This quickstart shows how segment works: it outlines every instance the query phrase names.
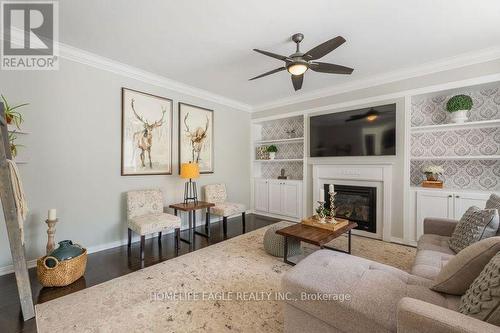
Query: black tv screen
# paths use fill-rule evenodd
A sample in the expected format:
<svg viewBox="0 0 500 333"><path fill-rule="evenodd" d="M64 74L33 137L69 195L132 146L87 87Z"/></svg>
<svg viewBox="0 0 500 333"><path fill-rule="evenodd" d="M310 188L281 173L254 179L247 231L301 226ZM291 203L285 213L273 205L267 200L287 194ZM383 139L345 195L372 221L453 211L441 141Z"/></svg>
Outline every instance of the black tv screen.
<svg viewBox="0 0 500 333"><path fill-rule="evenodd" d="M321 115L310 117L310 157L316 157L349 156L373 156L396 155L396 104L389 104L374 107Z"/></svg>

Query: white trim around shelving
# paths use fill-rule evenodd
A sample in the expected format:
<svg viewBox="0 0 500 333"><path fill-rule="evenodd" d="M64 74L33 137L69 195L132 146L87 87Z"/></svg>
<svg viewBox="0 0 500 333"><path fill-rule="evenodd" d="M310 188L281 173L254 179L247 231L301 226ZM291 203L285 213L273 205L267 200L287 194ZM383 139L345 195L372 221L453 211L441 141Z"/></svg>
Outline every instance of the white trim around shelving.
<svg viewBox="0 0 500 333"><path fill-rule="evenodd" d="M413 157L409 158L412 160L422 160L420 161L429 160L493 160L500 159L500 155L480 155L472 156L468 155L470 156L433 156Z"/></svg>
<svg viewBox="0 0 500 333"><path fill-rule="evenodd" d="M422 126L410 127L411 132L414 133L433 131L457 130L464 129L476 128L480 128L495 127L500 126L500 119L495 119L491 120L477 121L470 122L460 123L462 124L454 123L434 125L428 125Z"/></svg>
<svg viewBox="0 0 500 333"><path fill-rule="evenodd" d="M266 140L261 140L255 141L256 146L257 145L261 144L274 143L289 143L302 142L304 141L304 137L301 137L297 138L290 138L284 139Z"/></svg>

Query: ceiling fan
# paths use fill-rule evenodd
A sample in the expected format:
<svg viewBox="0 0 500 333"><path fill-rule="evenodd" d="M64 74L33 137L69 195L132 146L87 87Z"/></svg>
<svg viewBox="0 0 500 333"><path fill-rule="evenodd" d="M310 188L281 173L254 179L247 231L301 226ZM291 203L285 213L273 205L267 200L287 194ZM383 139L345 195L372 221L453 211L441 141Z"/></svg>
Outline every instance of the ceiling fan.
<svg viewBox="0 0 500 333"><path fill-rule="evenodd" d="M292 41L296 43L296 52L288 56L284 56L269 52L257 49L254 49L254 51L285 62L284 66L270 71L250 79L248 80L253 80L282 71L286 69L291 74L291 78L295 91L300 90L302 86L304 73L309 69L318 72L332 74L351 74L355 69L335 64L314 61L321 58L337 48L346 41L343 37L338 36L323 43L317 46L305 53L300 52L299 44L304 39L304 35L301 33L296 33L291 37Z"/></svg>
<svg viewBox="0 0 500 333"><path fill-rule="evenodd" d="M346 122L359 120L364 119L365 119L370 122L371 122L377 119L380 114L380 112L379 112L373 108L370 108L367 112L363 114L350 116L346 121L345 119Z"/></svg>

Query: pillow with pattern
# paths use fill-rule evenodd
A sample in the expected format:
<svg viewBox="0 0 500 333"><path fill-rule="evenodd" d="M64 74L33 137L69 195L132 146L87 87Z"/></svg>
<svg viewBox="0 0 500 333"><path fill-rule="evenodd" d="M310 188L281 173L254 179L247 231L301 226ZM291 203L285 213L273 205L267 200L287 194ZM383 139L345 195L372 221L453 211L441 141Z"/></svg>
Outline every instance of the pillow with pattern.
<svg viewBox="0 0 500 333"><path fill-rule="evenodd" d="M466 247L480 240L497 235L496 234L499 226L499 217L497 209L485 209L483 210L472 205L464 214L457 224L449 241L449 246L456 254Z"/></svg>
<svg viewBox="0 0 500 333"><path fill-rule="evenodd" d="M488 263L481 272L479 276L475 279L466 292L461 298L459 309L461 313L500 327L500 251Z"/></svg>
<svg viewBox="0 0 500 333"><path fill-rule="evenodd" d="M499 196L495 194L491 194L487 202L486 201L486 205L485 209L497 209L500 215L500 196ZM497 232L497 236L500 236L500 225L499 228Z"/></svg>

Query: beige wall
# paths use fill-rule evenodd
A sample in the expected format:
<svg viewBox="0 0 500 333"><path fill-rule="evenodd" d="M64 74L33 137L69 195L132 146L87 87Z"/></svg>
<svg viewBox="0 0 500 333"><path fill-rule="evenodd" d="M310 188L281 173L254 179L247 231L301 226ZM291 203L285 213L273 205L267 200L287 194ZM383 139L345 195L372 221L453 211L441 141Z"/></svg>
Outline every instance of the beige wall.
<svg viewBox="0 0 500 333"><path fill-rule="evenodd" d="M21 139L30 161L25 165L19 165L28 199L30 213L25 226L27 259L33 259L43 254L47 238L45 220L48 208L58 208L60 222L57 226L56 240L71 239L87 247L98 249L125 239L126 227L123 192L133 189L160 188L165 192L165 203L174 203L183 197L183 181L177 175L177 146L178 126L177 102L181 101L214 109L215 143L215 174L200 176L199 185L224 181L227 185L230 199L249 205L250 181L250 117L248 113L151 85L129 78L70 61L62 60L59 71L44 72L38 71L28 72L2 71L0 79L0 90L12 103L29 102L30 106L23 110L26 119L25 128L32 133ZM122 86L174 99L174 111L173 176L144 176L120 177L121 143L121 90ZM0 222L0 268L10 265L11 259L3 215Z"/></svg>

